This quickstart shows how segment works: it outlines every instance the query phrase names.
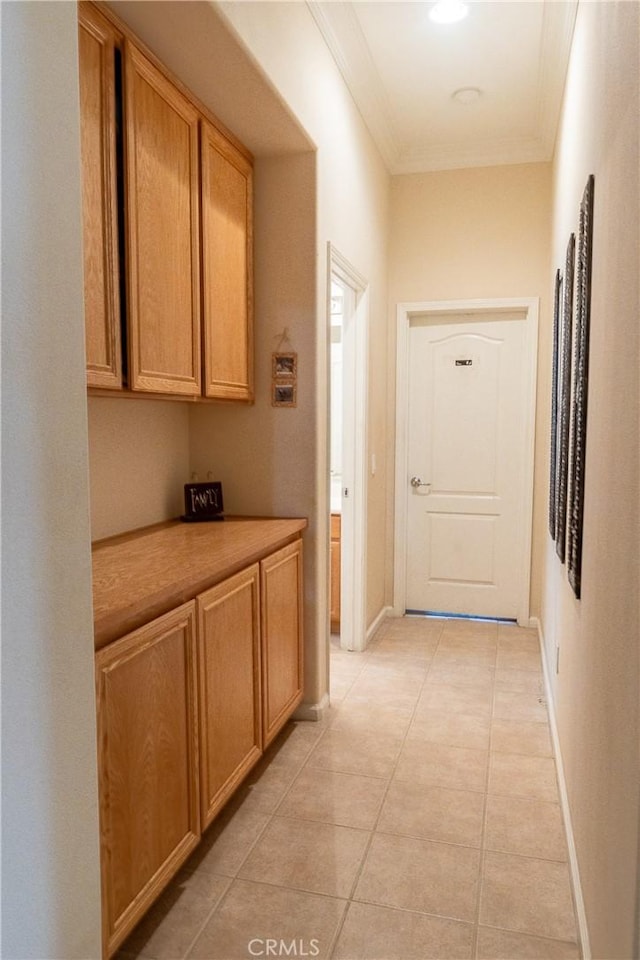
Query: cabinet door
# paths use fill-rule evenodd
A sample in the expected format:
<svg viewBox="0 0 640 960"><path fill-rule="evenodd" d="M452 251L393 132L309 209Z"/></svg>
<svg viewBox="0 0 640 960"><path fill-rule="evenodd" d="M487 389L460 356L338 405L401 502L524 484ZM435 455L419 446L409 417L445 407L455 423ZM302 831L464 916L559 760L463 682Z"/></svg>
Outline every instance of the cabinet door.
<svg viewBox="0 0 640 960"><path fill-rule="evenodd" d="M263 703L263 734L265 747L276 735L303 697L303 638L302 541L298 541L280 550L261 562L261 596Z"/></svg>
<svg viewBox="0 0 640 960"><path fill-rule="evenodd" d="M198 396L201 392L199 234L198 116L196 109L145 56L130 43L125 42L126 172L127 293L129 377L131 390Z"/></svg>
<svg viewBox="0 0 640 960"><path fill-rule="evenodd" d="M96 653L101 852L104 944L105 955L111 956L199 841L197 710L195 630L195 602L190 602Z"/></svg>
<svg viewBox="0 0 640 960"><path fill-rule="evenodd" d="M83 218L84 274L87 380L89 386L114 389L122 388L118 240L115 75L115 50L120 38L110 23L88 4L80 3L79 8L79 67Z"/></svg>
<svg viewBox="0 0 640 960"><path fill-rule="evenodd" d="M198 620L201 767L201 804L203 828L207 826L261 755L259 595L259 568L257 564L198 596Z"/></svg>
<svg viewBox="0 0 640 960"><path fill-rule="evenodd" d="M330 555L331 564L330 575L330 614L331 628L339 631L340 623L341 599L341 516L337 514L331 514L331 532Z"/></svg>
<svg viewBox="0 0 640 960"><path fill-rule="evenodd" d="M201 127L203 289L204 303L203 320L205 397L253 401L253 369L252 220L253 171L250 161L211 124L203 120Z"/></svg>

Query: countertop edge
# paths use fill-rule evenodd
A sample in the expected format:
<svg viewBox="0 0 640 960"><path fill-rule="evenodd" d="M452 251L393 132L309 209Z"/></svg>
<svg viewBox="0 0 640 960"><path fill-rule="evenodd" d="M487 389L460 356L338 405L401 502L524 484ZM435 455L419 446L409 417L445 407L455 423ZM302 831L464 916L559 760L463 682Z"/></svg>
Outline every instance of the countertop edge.
<svg viewBox="0 0 640 960"><path fill-rule="evenodd" d="M171 583L161 582L157 590L152 589L134 602L115 605L94 618L94 650L99 650L182 604L194 599L198 595L299 538L308 525L307 519L298 517L235 517L228 520L264 522L264 540L245 551L240 544L227 559L212 567L211 571L181 576L179 570ZM204 526L181 524L177 521L167 521L97 541L92 545L94 560L99 559L103 548L110 548L111 563L116 564L119 544L125 549L127 545L148 537L150 549L156 547L164 532L179 524L180 528L187 530ZM105 606L95 602L100 589L94 580L94 605ZM136 568L129 565L126 575L135 576ZM284 521L287 525L286 531L281 528ZM212 529L220 524L211 524Z"/></svg>

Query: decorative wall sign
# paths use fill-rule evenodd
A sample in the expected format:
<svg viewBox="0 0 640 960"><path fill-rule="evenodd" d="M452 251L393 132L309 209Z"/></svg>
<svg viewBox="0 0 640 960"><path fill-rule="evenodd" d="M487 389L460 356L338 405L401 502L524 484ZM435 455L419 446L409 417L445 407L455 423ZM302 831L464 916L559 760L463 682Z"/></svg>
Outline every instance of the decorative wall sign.
<svg viewBox="0 0 640 960"><path fill-rule="evenodd" d="M594 184L594 176L590 175L583 195L580 212L577 262L576 305L576 343L574 365L572 427L571 493L569 510L568 553L568 576L576 598L581 599L581 571L583 528L587 409L588 391L589 341L592 265Z"/></svg>
<svg viewBox="0 0 640 960"><path fill-rule="evenodd" d="M295 407L297 403L297 353L293 351L284 352L280 349L272 353L272 405L280 407ZM278 345L281 349L284 343L290 343L287 329L286 327L279 339Z"/></svg>
<svg viewBox="0 0 640 960"><path fill-rule="evenodd" d="M276 352L272 354L272 375L273 379L296 379L297 375L297 353L280 353Z"/></svg>
<svg viewBox="0 0 640 960"><path fill-rule="evenodd" d="M274 382L272 385L272 406L278 406L295 407L297 399L296 396L296 385L293 383L282 383Z"/></svg>
<svg viewBox="0 0 640 960"><path fill-rule="evenodd" d="M222 486L221 482L202 482L184 484L185 514L181 519L186 522L195 522L217 520L223 520L223 509Z"/></svg>
<svg viewBox="0 0 640 960"><path fill-rule="evenodd" d="M553 337L552 380L550 449L549 515L548 519L551 538L555 541L556 537L558 481L557 473L558 465L558 405L560 346L560 308L562 292L562 279L560 270L556 270L554 297Z"/></svg>
<svg viewBox="0 0 640 960"><path fill-rule="evenodd" d="M564 564L565 560L568 479L570 411L571 391L571 370L574 272L575 258L575 236L572 232L567 246L563 289L561 335L561 360L559 401L560 407L558 449L555 538L557 555Z"/></svg>

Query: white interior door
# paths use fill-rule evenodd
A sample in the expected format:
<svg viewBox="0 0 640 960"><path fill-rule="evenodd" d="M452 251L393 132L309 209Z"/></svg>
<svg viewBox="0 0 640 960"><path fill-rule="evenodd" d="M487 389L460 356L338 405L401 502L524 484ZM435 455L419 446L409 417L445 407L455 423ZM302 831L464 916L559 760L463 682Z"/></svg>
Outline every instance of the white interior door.
<svg viewBox="0 0 640 960"><path fill-rule="evenodd" d="M472 320L458 316L413 317L409 325L406 550L406 610L517 618L521 604L523 544L527 535L525 467L529 409L526 314L504 319L497 313L490 320L485 313Z"/></svg>

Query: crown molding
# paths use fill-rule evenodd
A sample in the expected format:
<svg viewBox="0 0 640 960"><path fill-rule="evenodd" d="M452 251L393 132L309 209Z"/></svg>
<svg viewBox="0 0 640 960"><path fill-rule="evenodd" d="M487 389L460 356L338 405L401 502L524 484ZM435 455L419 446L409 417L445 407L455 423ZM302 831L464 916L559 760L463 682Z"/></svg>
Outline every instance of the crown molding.
<svg viewBox="0 0 640 960"><path fill-rule="evenodd" d="M538 83L537 124L549 159L553 158L563 99L567 73L578 7L578 0L563 0L563 2L545 2L541 43L540 69Z"/></svg>
<svg viewBox="0 0 640 960"><path fill-rule="evenodd" d="M322 2L318 0L307 0L307 6L320 31L371 134L389 170L393 169L400 155L401 149L392 119L392 112L381 80L353 7L351 3Z"/></svg>
<svg viewBox="0 0 640 960"><path fill-rule="evenodd" d="M578 5L578 0L545 0L541 38L539 71L537 81L536 129L527 137L480 141L465 145L458 142L443 142L431 144L426 150L413 150L401 142L393 123L393 112L352 3L307 0L307 5L377 146L388 169L393 175L470 167L550 161L553 156Z"/></svg>
<svg viewBox="0 0 640 960"><path fill-rule="evenodd" d="M466 146L444 143L434 144L424 151L409 152L399 157L390 172L394 175L439 171L453 169L545 162L550 160L545 142L540 136L528 138L508 138L497 140L477 141Z"/></svg>

